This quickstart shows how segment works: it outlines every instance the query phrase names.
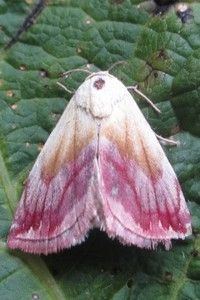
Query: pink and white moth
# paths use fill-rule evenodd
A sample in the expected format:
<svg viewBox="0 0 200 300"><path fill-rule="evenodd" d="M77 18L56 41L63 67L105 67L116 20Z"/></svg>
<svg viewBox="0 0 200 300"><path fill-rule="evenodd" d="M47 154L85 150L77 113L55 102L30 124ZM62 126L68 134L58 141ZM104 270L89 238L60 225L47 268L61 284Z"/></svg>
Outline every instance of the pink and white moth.
<svg viewBox="0 0 200 300"><path fill-rule="evenodd" d="M81 243L85 238L90 229L97 227L104 231L112 238L116 238L124 244L137 246L143 248L155 248L160 242L169 250L171 243L171 239L184 238L191 233L191 218L182 192L176 176L154 133L127 89L118 79L106 72L98 72L90 75L78 89L70 101L54 130L51 134L38 157L28 178L8 237L8 247L20 249L27 252L48 254Z"/></svg>

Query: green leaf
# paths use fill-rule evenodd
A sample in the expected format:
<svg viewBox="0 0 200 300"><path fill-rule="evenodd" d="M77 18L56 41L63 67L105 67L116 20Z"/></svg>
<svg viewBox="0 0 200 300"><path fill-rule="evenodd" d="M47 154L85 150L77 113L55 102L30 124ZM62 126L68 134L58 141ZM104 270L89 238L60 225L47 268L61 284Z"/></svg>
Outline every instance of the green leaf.
<svg viewBox="0 0 200 300"><path fill-rule="evenodd" d="M50 1L32 24L9 49L5 49L6 44L12 38L38 1L1 1L0 3L0 72L0 239L0 299L8 300L47 299L93 299L134 300L199 299L200 289L200 162L200 2L188 1L191 17L184 24L178 16L174 5L164 12L157 15L151 1L127 0L74 0ZM105 234L96 230L91 232L87 240L79 246L47 257L30 255L16 251L9 251L6 246L6 240L13 214L23 188L23 184L39 152L62 113L71 96L58 87L56 81L62 81L72 92L82 83L85 75L81 73L75 73L64 81L59 78L61 73L76 68L84 68L89 64L91 70L108 69L112 64L122 60L127 64L116 65L112 72L127 85L138 84L141 91L155 102L162 112L158 116L147 103L135 96L136 100L153 129L160 135L168 137L172 135L180 144L176 147L164 146L165 151L179 178L192 215L194 235L183 241L174 241L172 249L167 252L160 248L154 251L122 246L116 241L109 240Z"/></svg>

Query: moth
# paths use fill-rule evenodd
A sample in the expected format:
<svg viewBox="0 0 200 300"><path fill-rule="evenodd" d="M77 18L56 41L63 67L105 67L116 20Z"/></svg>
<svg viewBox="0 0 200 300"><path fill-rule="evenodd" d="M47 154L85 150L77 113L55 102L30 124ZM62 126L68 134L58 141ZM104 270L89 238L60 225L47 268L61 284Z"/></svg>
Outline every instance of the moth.
<svg viewBox="0 0 200 300"><path fill-rule="evenodd" d="M74 94L55 128L52 132L38 157L28 178L9 233L8 242L8 248L17 248L27 252L42 254L57 252L62 249L71 247L84 241L88 233L92 228L97 227L106 232L110 238L117 238L122 244L135 245L142 248L155 248L160 242L168 250L171 245L171 239L182 239L191 234L191 218L178 180L168 160L153 131L126 87L118 79L107 72L101 71L90 75Z"/></svg>

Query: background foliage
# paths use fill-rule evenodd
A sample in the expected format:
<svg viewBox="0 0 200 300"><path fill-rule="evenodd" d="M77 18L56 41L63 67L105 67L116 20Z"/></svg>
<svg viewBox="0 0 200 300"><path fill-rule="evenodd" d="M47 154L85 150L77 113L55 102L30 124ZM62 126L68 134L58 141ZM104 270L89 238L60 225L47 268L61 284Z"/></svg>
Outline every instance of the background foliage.
<svg viewBox="0 0 200 300"><path fill-rule="evenodd" d="M95 299L122 299L173 300L200 299L200 182L200 23L200 3L193 1L186 1L190 8L185 15L177 15L177 7L171 6L164 11L154 5L152 1L126 0L71 0L49 1L33 23L10 48L5 48L34 6L36 1L22 1L0 0L0 9L0 174L0 299L6 300L49 299ZM6 246L6 238L21 191L23 182L32 166L40 150L64 109L70 96L55 84L62 71L89 66L91 70L106 70L115 62L125 60L127 65L118 65L111 71L127 85L138 83L141 90L153 100L162 111L161 115L156 114L147 104L136 98L143 112L154 130L162 136L173 136L181 142L179 147L165 147L166 152L179 178L192 215L194 235L183 241L174 241L172 249L168 252L159 247L156 251L141 250L134 247L126 247L108 239L105 234L98 231L92 231L86 242L62 253L41 257L8 250ZM65 83L70 90L75 90L84 80L83 73L75 73Z"/></svg>

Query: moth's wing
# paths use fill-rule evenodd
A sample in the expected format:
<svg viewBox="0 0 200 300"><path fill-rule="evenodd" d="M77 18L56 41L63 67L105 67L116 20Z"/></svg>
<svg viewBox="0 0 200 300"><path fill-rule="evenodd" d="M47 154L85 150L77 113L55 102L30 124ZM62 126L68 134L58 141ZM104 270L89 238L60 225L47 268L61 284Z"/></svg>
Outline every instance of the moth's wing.
<svg viewBox="0 0 200 300"><path fill-rule="evenodd" d="M48 254L81 242L90 228L93 227L93 220L96 213L96 209L92 198L95 194L94 188L96 172L94 158L96 154L96 127L93 125L94 121L82 110L76 107L75 103L72 99L43 148L27 180L10 232L7 245L11 248L19 248L28 252Z"/></svg>
<svg viewBox="0 0 200 300"><path fill-rule="evenodd" d="M102 199L105 219L104 220L104 228L110 237L116 237L125 244L134 244L140 247L144 247L148 248L155 247L160 241L164 244L166 248L170 248L170 240L173 238L183 238L191 233L190 215L185 202L179 183L175 174L154 133L140 111L137 105L130 95L114 108L112 116L102 124L101 130L99 150L99 170L101 178L102 192Z"/></svg>

